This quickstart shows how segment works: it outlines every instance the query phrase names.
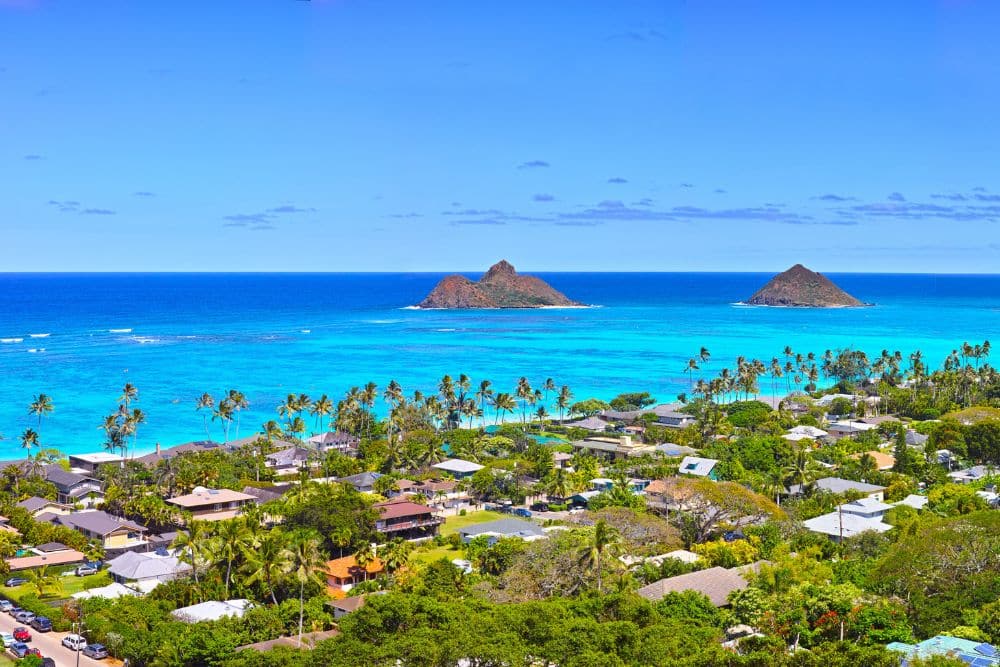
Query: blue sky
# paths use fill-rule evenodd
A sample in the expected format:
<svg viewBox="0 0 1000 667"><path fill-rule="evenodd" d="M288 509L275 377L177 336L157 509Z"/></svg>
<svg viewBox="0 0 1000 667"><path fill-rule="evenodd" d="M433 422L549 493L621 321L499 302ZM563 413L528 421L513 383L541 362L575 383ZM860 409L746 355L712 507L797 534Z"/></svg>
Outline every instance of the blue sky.
<svg viewBox="0 0 1000 667"><path fill-rule="evenodd" d="M477 270L504 256L527 270L780 270L798 261L822 271L997 272L1000 265L1000 3L965 1L837 2L419 2L261 0L157 2L0 0L0 230L5 251L0 271L242 271Z"/></svg>

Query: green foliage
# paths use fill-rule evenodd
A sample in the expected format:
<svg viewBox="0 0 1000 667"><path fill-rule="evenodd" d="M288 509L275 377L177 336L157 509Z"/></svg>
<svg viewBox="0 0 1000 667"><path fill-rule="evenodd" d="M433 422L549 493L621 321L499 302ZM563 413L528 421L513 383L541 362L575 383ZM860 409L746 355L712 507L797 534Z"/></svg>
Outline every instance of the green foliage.
<svg viewBox="0 0 1000 667"><path fill-rule="evenodd" d="M928 502L927 506L930 510L942 515L953 516L990 509L988 503L970 486L952 483L933 488L928 494Z"/></svg>
<svg viewBox="0 0 1000 667"><path fill-rule="evenodd" d="M734 426L744 428L755 429L761 425L769 419L773 411L769 405L760 401L753 400L751 401L739 401L728 404L725 407L727 420Z"/></svg>
<svg viewBox="0 0 1000 667"><path fill-rule="evenodd" d="M656 399L648 392L627 392L618 395L609 402L611 409L618 411L628 411L641 410L656 403Z"/></svg>
<svg viewBox="0 0 1000 667"><path fill-rule="evenodd" d="M609 409L609 405L607 402L594 398L590 398L571 404L569 413L586 417L595 415L601 411Z"/></svg>

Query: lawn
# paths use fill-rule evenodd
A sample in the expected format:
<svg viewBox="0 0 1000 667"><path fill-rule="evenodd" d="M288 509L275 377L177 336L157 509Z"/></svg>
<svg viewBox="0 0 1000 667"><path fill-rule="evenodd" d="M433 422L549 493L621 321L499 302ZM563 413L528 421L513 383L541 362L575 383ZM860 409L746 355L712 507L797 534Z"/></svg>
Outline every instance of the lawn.
<svg viewBox="0 0 1000 667"><path fill-rule="evenodd" d="M465 527L504 518L508 515L497 512L484 510L482 511L470 512L463 516L459 515L447 517L444 524L441 529L441 534L446 536L456 532Z"/></svg>
<svg viewBox="0 0 1000 667"><path fill-rule="evenodd" d="M414 561L422 564L426 564L434 562L444 558L451 560L464 557L464 552L445 545L446 546L434 547L425 550L421 550L414 552L413 557Z"/></svg>
<svg viewBox="0 0 1000 667"><path fill-rule="evenodd" d="M107 585L111 581L106 572L99 574L77 577L71 572L67 575L58 577L62 585L61 592L57 593L51 587L47 589L45 595L39 598L43 602L66 599L73 594L85 590L85 586L89 583L91 588L96 586ZM19 602L22 596L29 594L37 594L36 589L30 583L11 588L3 588L0 593L15 602Z"/></svg>

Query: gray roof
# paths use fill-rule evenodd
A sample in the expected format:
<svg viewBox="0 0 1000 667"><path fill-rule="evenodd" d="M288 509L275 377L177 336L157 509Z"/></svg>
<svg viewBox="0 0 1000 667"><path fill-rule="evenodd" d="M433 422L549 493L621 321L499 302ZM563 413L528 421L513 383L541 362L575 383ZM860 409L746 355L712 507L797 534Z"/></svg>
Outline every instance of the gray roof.
<svg viewBox="0 0 1000 667"><path fill-rule="evenodd" d="M44 514L39 516L37 520L45 520L54 524L67 526L76 530L85 531L104 536L124 528L132 530L145 531L145 528L135 523L109 514L100 510L75 512L65 515L54 515Z"/></svg>
<svg viewBox="0 0 1000 667"><path fill-rule="evenodd" d="M296 446L292 446L269 454L265 457L276 466L292 466L308 460L313 453L312 450Z"/></svg>
<svg viewBox="0 0 1000 667"><path fill-rule="evenodd" d="M152 466L161 460L169 459L179 455L191 452L211 451L221 446L220 444L212 441L195 441L161 449L160 452L153 452L134 459L147 466Z"/></svg>
<svg viewBox="0 0 1000 667"><path fill-rule="evenodd" d="M35 547L36 550L46 553L69 550L69 547L62 543L58 542L48 542Z"/></svg>
<svg viewBox="0 0 1000 667"><path fill-rule="evenodd" d="M919 446L925 445L929 439L929 436L925 435L913 430L907 430L905 436L906 445Z"/></svg>
<svg viewBox="0 0 1000 667"><path fill-rule="evenodd" d="M834 477L828 477L817 480L814 484L816 489L832 493L840 494L849 491L855 491L868 494L883 490L886 487ZM792 494L800 492L800 485L794 485L789 489Z"/></svg>
<svg viewBox="0 0 1000 667"><path fill-rule="evenodd" d="M245 486L242 490L243 493L254 497L259 504L280 498L288 488L287 486L277 487L259 487Z"/></svg>
<svg viewBox="0 0 1000 667"><path fill-rule="evenodd" d="M96 481L92 478L82 475L64 470L61 466L55 464L45 467L45 476L46 480L54 484L61 489L68 489L78 484Z"/></svg>
<svg viewBox="0 0 1000 667"><path fill-rule="evenodd" d="M728 569L716 566L708 569L659 580L637 590L639 595L651 601L658 601L663 599L668 593L692 590L706 595L717 608L728 604L728 596L731 592L747 588L748 584L738 569Z"/></svg>
<svg viewBox="0 0 1000 667"><path fill-rule="evenodd" d="M586 418L564 424L568 427L579 428L594 431L603 431L608 427L608 422L596 416L586 417Z"/></svg>
<svg viewBox="0 0 1000 667"><path fill-rule="evenodd" d="M59 506L60 504L50 500L36 496L32 496L17 503L17 506L21 507L30 512L34 512L48 505L55 505Z"/></svg>
<svg viewBox="0 0 1000 667"><path fill-rule="evenodd" d="M370 472L364 472L353 475L340 478L336 481L343 483L346 483L358 488L370 487L374 485L374 482L382 476L380 473Z"/></svg>
<svg viewBox="0 0 1000 667"><path fill-rule="evenodd" d="M510 518L506 518L484 523L471 525L457 531L462 535L470 537L486 534L495 534L507 537L519 537L524 538L544 535L544 531L537 525L531 522Z"/></svg>
<svg viewBox="0 0 1000 667"><path fill-rule="evenodd" d="M359 438L351 434L339 431L331 432L328 431L308 438L307 442L322 446L349 446L347 447L357 446L360 442Z"/></svg>
<svg viewBox="0 0 1000 667"><path fill-rule="evenodd" d="M190 571L191 567L172 556L162 556L146 553L138 553L129 551L107 562L109 566L108 570L111 574L127 580L137 580L164 577L172 577Z"/></svg>
<svg viewBox="0 0 1000 667"><path fill-rule="evenodd" d="M694 454L699 450L686 446L680 445L673 443L663 443L655 446L655 450L669 457L676 457Z"/></svg>

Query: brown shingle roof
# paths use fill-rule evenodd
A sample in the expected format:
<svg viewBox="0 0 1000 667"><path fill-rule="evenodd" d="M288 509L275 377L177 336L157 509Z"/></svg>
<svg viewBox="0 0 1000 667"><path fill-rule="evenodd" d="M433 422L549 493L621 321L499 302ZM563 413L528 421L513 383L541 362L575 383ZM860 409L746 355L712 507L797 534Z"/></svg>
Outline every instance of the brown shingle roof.
<svg viewBox="0 0 1000 667"><path fill-rule="evenodd" d="M708 569L659 580L639 589L637 594L651 601L659 601L669 593L693 590L706 595L717 608L728 604L728 596L732 591L747 589L748 583L737 569L728 569L720 567L713 567Z"/></svg>
<svg viewBox="0 0 1000 667"><path fill-rule="evenodd" d="M376 504L375 507L379 510L381 514L380 518L384 520L412 516L419 516L432 513L431 508L425 505L406 501L401 502L385 503Z"/></svg>

